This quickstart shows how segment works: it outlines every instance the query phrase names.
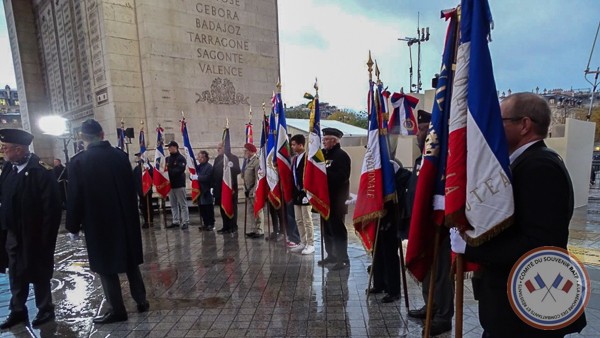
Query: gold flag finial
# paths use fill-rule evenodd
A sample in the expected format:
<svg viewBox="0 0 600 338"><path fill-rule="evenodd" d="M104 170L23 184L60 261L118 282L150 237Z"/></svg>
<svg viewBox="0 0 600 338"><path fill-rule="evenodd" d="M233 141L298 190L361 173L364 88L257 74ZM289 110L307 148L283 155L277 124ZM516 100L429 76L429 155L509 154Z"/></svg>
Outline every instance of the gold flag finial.
<svg viewBox="0 0 600 338"><path fill-rule="evenodd" d="M315 82L313 88L314 86L315 92L316 92L315 97L318 97L318 89L319 91L318 81L316 77L315 78Z"/></svg>
<svg viewBox="0 0 600 338"><path fill-rule="evenodd" d="M374 63L371 57L371 51L369 50L367 65L368 66L369 78L370 82L372 79L372 73L373 69L372 67Z"/></svg>
<svg viewBox="0 0 600 338"><path fill-rule="evenodd" d="M380 71L378 67L377 61L375 61L375 74L377 78L377 83L379 84L381 83L380 78Z"/></svg>
<svg viewBox="0 0 600 338"><path fill-rule="evenodd" d="M264 113L266 116L266 104L264 101L262 104L263 115Z"/></svg>
<svg viewBox="0 0 600 338"><path fill-rule="evenodd" d="M277 88L276 92L278 93L281 93L281 87L282 87L280 79L278 77L278 80L276 84L276 90Z"/></svg>
<svg viewBox="0 0 600 338"><path fill-rule="evenodd" d="M125 125L124 120L122 117L120 124L121 122L121 128L124 130Z"/></svg>
<svg viewBox="0 0 600 338"><path fill-rule="evenodd" d="M226 127L228 130L229 126L229 120L230 119L226 118Z"/></svg>

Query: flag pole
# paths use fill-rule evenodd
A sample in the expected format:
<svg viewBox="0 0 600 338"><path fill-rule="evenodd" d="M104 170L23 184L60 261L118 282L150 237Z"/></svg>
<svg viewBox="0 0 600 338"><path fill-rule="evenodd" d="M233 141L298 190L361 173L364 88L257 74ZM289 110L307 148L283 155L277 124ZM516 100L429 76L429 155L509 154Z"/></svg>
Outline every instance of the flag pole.
<svg viewBox="0 0 600 338"><path fill-rule="evenodd" d="M371 267L369 270L369 277L366 298L367 304L370 294L370 289L375 267L375 256L377 248L377 244L379 235L380 225L381 218L378 218L375 236L375 242L373 246L373 250L372 255L373 259Z"/></svg>
<svg viewBox="0 0 600 338"><path fill-rule="evenodd" d="M281 175L279 175L279 185L280 193L282 198L282 202L280 206L281 210L280 212L281 218L280 223L280 227L283 228L284 239L283 243L285 248L287 248L287 238L288 240L287 231L287 224L288 226L287 217L287 205L285 201L285 197L283 189L283 185L281 183ZM277 93L281 93L281 83L279 79L276 85ZM275 153L277 151L278 146L276 141ZM276 135L279 131L276 125ZM277 166L277 159L274 165ZM278 121L277 125L279 124L279 120ZM279 119L279 115L277 118ZM275 139L278 140L278 138ZM279 174L279 169L278 172Z"/></svg>
<svg viewBox="0 0 600 338"><path fill-rule="evenodd" d="M405 267L403 248L402 241L403 240L399 239L398 243L400 263L400 268L401 276L406 308L409 309L408 287L406 277L406 265ZM401 217L400 216L399 201L398 196L397 189L394 189L394 194L397 207L393 208L395 218L398 223ZM389 133L385 132L385 139L387 143L388 153L391 160L395 159L391 152L391 146L390 142ZM377 63L375 63L375 70L377 78L378 83L381 82L379 77L380 73ZM382 118L389 121L389 111Z"/></svg>
<svg viewBox="0 0 600 338"><path fill-rule="evenodd" d="M463 326L464 304L464 259L463 254L457 254L456 259L455 284L455 337L463 337ZM457 30L456 34L453 63L452 72L456 72L456 60L460 38L461 7L459 4L456 11L457 20L456 29Z"/></svg>
<svg viewBox="0 0 600 338"><path fill-rule="evenodd" d="M151 202L152 188L151 186L148 192L147 192L145 196L146 202L146 211L148 219L148 224L149 226L154 222L150 222L151 218ZM144 120L141 120L141 131L143 134L144 130ZM145 137L144 138L144 142L146 144ZM144 157L144 162L146 162L146 160ZM143 174L143 167L142 169L142 176ZM145 147L147 146L144 144L144 148ZM143 154L144 156L145 158L145 154ZM149 170L148 173L150 173Z"/></svg>
<svg viewBox="0 0 600 338"><path fill-rule="evenodd" d="M265 240L269 240L267 239L271 237L271 225L269 204L270 202L268 198L268 193L265 197L266 203L265 201L265 206L263 206L263 213L265 213L265 208L266 210L266 216L267 222L268 236L265 236ZM266 110L266 106L265 102L262 103L263 117L262 136L266 141L268 133L265 129ZM266 162L266 154L263 150L261 155L265 158L260 160ZM266 177L266 172L264 174ZM262 143L261 146L262 148ZM266 145L265 148L266 150Z"/></svg>
<svg viewBox="0 0 600 338"><path fill-rule="evenodd" d="M431 324L433 313L433 308L435 285L435 281L437 273L438 258L440 242L440 234L441 230L439 225L433 225L435 229L434 245L433 260L429 274L429 284L428 297L426 307L426 316L424 329L423 333L423 337L429 337L430 335Z"/></svg>
<svg viewBox="0 0 600 338"><path fill-rule="evenodd" d="M248 203L248 198L250 197L245 197L244 210L244 234L246 234L247 230L247 213L248 213L247 209ZM248 125L246 129L246 143L250 143L248 132L248 128L252 123L251 124L252 118L252 112L251 107L250 105L249 112L249 120ZM244 158L244 163L243 167L245 171L245 165L248 159ZM244 175L242 172L242 177L243 179Z"/></svg>

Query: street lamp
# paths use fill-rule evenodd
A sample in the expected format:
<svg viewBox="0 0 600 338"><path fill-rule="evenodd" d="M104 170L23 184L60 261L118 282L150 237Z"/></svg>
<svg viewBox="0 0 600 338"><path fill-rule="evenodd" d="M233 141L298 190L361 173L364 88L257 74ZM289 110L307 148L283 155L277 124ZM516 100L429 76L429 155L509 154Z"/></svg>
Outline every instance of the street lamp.
<svg viewBox="0 0 600 338"><path fill-rule="evenodd" d="M72 139L69 126L68 127L69 122L68 119L58 115L49 115L39 118L38 124L43 133L49 135L54 136L58 138L63 140L63 144L66 164L70 163L69 162L68 145Z"/></svg>

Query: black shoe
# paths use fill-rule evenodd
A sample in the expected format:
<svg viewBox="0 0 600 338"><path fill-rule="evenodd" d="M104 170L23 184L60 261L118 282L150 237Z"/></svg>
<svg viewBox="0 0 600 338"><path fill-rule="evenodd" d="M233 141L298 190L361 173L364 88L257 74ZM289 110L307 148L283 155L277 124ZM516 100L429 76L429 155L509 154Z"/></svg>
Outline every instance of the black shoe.
<svg viewBox="0 0 600 338"><path fill-rule="evenodd" d="M272 241L276 241L278 236L279 235L275 232L271 232L271 234L265 238L265 240Z"/></svg>
<svg viewBox="0 0 600 338"><path fill-rule="evenodd" d="M127 321L128 319L127 313L118 314L110 312L106 312L104 315L93 318L93 323L98 324L106 324L118 322Z"/></svg>
<svg viewBox="0 0 600 338"><path fill-rule="evenodd" d="M223 228L219 230L218 229L217 233L222 234L226 234L230 232L230 230L228 229Z"/></svg>
<svg viewBox="0 0 600 338"><path fill-rule="evenodd" d="M431 322L430 331L430 336L434 336L439 335L452 330L452 323L449 321L435 321L435 320Z"/></svg>
<svg viewBox="0 0 600 338"><path fill-rule="evenodd" d="M173 223L169 225L164 226L166 227L164 228L174 228L179 227L179 224L177 223Z"/></svg>
<svg viewBox="0 0 600 338"><path fill-rule="evenodd" d="M339 262L334 265L334 266L329 269L332 271L336 271L344 269L349 267L349 264L346 262Z"/></svg>
<svg viewBox="0 0 600 338"><path fill-rule="evenodd" d="M147 223L143 223L142 228L146 229L149 228L149 224Z"/></svg>
<svg viewBox="0 0 600 338"><path fill-rule="evenodd" d="M258 234L256 233L250 238L255 239L259 239L264 237L264 234L260 233L262 234Z"/></svg>
<svg viewBox="0 0 600 338"><path fill-rule="evenodd" d="M422 308L414 310L409 310L408 312L408 316L413 318L424 319L426 318L426 306L423 306ZM434 310L433 314L435 312Z"/></svg>
<svg viewBox="0 0 600 338"><path fill-rule="evenodd" d="M54 310L47 310L45 311L40 311L32 321L31 324L33 327L38 326L55 319L55 314Z"/></svg>
<svg viewBox="0 0 600 338"><path fill-rule="evenodd" d="M181 230L185 230L189 228L187 227L189 227L187 223L185 223L181 226Z"/></svg>
<svg viewBox="0 0 600 338"><path fill-rule="evenodd" d="M137 304L137 309L139 313L143 313L149 311L150 305L148 301L143 302L145 303Z"/></svg>
<svg viewBox="0 0 600 338"><path fill-rule="evenodd" d="M382 298L381 301L383 303L390 303L396 301L400 299L400 296L398 295L392 295L388 294Z"/></svg>
<svg viewBox="0 0 600 338"><path fill-rule="evenodd" d="M379 294L383 292L385 290L377 288L376 288L372 287L374 288L370 288L366 290L366 293L371 294Z"/></svg>
<svg viewBox="0 0 600 338"><path fill-rule="evenodd" d="M253 237L257 234L255 232L252 232L244 234L247 236L245 237L253 238L255 238Z"/></svg>
<svg viewBox="0 0 600 338"><path fill-rule="evenodd" d="M337 259L336 259L332 257L327 257L327 258L320 260L316 263L320 266L323 266L329 264L333 264L337 263Z"/></svg>
<svg viewBox="0 0 600 338"><path fill-rule="evenodd" d="M206 231L212 231L214 230L214 226L207 226L203 229Z"/></svg>
<svg viewBox="0 0 600 338"><path fill-rule="evenodd" d="M7 317L5 321L0 324L0 328L1 330L5 330L14 326L20 323L24 323L28 321L28 316L26 311L22 311L20 312L10 312L9 316Z"/></svg>
<svg viewBox="0 0 600 338"><path fill-rule="evenodd" d="M232 234L237 233L238 229L237 228L234 228L230 229L231 230L228 232Z"/></svg>

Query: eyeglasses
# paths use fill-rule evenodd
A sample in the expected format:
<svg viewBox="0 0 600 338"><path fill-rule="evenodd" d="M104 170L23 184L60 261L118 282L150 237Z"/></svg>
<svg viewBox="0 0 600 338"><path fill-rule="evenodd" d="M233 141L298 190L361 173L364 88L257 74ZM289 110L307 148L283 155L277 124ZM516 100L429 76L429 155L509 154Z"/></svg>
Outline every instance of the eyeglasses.
<svg viewBox="0 0 600 338"><path fill-rule="evenodd" d="M522 116L520 117L506 117L502 118L502 121L510 121L514 122L522 120L523 118L527 118L532 121L532 122L537 123L537 122L534 118L526 116Z"/></svg>

